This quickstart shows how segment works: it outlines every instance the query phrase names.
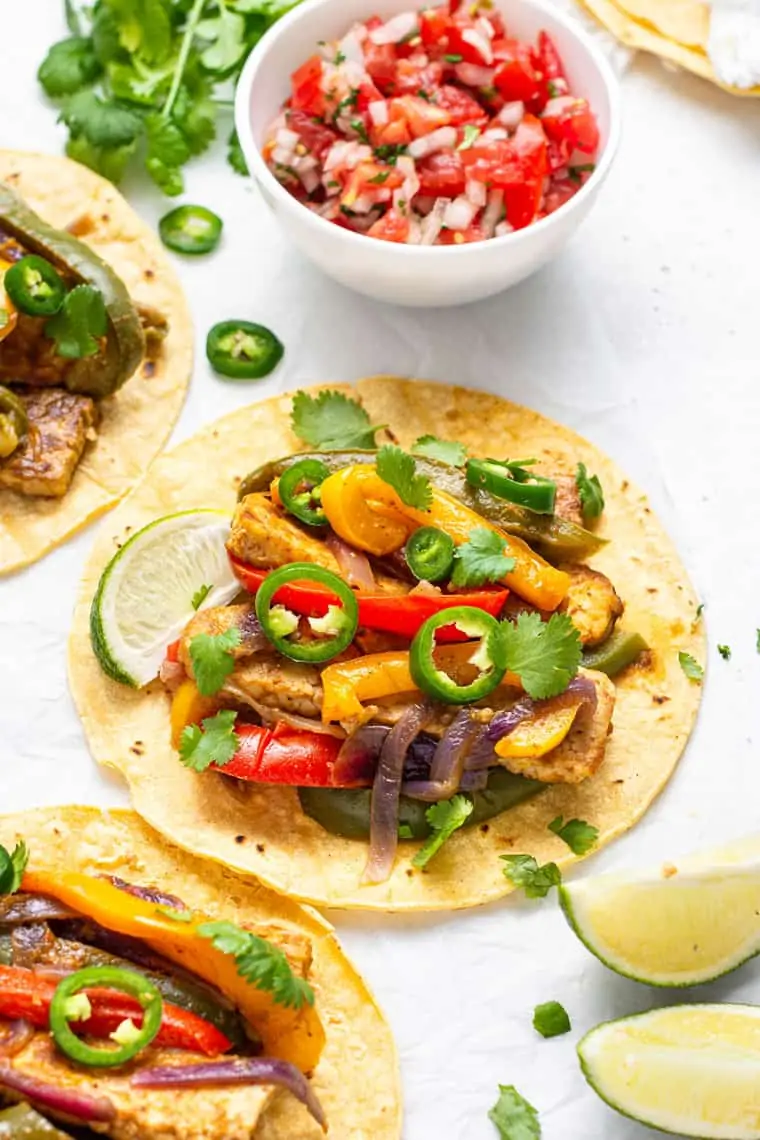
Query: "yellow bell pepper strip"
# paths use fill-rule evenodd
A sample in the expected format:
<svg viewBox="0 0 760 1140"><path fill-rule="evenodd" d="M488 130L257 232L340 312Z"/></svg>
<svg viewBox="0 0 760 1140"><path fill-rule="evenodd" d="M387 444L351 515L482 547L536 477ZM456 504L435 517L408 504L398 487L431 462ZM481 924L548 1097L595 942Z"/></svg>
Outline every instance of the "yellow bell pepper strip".
<svg viewBox="0 0 760 1140"><path fill-rule="evenodd" d="M414 527L404 513L391 504L390 509L384 503L382 510L373 509L364 487L369 478L376 480L375 469L370 465L354 465L340 470L331 475L321 484L321 497L323 510L331 526L338 536L349 544L378 557L392 553L404 545Z"/></svg>
<svg viewBox="0 0 760 1140"><path fill-rule="evenodd" d="M221 706L218 698L202 696L193 679L186 679L180 683L173 697L170 712L171 734L171 742L174 749L179 750L183 730L189 725L200 724L202 720L215 714Z"/></svg>
<svg viewBox="0 0 760 1140"><path fill-rule="evenodd" d="M403 650L373 654L327 666L321 673L323 692L322 719L324 723L353 720L363 715L362 703L402 693L419 693L410 671L409 653ZM437 658L442 667L454 669L467 663L475 650L473 643L460 643L456 645L446 645ZM522 688L519 677L509 671L501 681L502 685Z"/></svg>
<svg viewBox="0 0 760 1140"><path fill-rule="evenodd" d="M293 1063L304 1072L310 1072L316 1066L325 1045L325 1032L315 1008L305 1003L296 1009L276 1003L270 993L251 984L239 974L233 957L218 950L210 940L198 934L198 927L213 919L199 912L192 912L192 921L178 921L163 913L155 903L133 896L107 881L83 873L57 870L26 870L22 880L21 890L55 898L112 931L141 939L157 952L218 988L231 999L260 1035L265 1053Z"/></svg>
<svg viewBox="0 0 760 1140"><path fill-rule="evenodd" d="M532 758L541 757L559 746L568 734L583 703L582 699L570 706L560 698L549 699L532 715L494 745L496 755L503 758L515 757Z"/></svg>

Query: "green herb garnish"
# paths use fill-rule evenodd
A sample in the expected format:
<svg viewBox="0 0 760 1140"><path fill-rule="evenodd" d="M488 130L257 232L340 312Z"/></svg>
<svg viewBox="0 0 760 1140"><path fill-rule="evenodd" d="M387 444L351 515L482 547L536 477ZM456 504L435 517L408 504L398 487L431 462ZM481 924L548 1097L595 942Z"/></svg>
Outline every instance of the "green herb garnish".
<svg viewBox="0 0 760 1140"><path fill-rule="evenodd" d="M412 455L395 445L384 445L378 453L376 463L377 474L386 483L394 489L403 503L418 510L428 510L432 501L432 489L430 481L426 476L416 473L416 464Z"/></svg>
<svg viewBox="0 0 760 1140"><path fill-rule="evenodd" d="M383 426L371 426L369 416L357 401L337 391L325 390L312 397L308 392L299 391L294 395L291 416L291 428L299 438L312 447L325 450L372 449L376 447L375 433Z"/></svg>
<svg viewBox="0 0 760 1140"><path fill-rule="evenodd" d="M686 677L693 682L701 682L704 676L704 670L702 666L692 655L685 651L679 651L678 656L679 663Z"/></svg>
<svg viewBox="0 0 760 1140"><path fill-rule="evenodd" d="M65 296L60 310L46 322L44 327L45 335L54 341L57 355L70 359L79 359L95 355L99 350L98 339L107 333L108 321L102 294L90 285L78 285Z"/></svg>
<svg viewBox="0 0 760 1140"><path fill-rule="evenodd" d="M496 532L486 527L475 527L470 532L468 540L457 547L454 556L454 568L451 579L452 585L458 587L479 587L487 583L502 581L506 574L510 573L515 567L515 560L506 554L505 539Z"/></svg>
<svg viewBox="0 0 760 1140"><path fill-rule="evenodd" d="M544 623L538 613L520 613L514 623L508 621L502 622L502 636L507 669L519 675L526 692L534 699L548 698L563 692L577 672L581 661L582 648L579 633L567 614L554 614Z"/></svg>
<svg viewBox="0 0 760 1140"><path fill-rule="evenodd" d="M0 845L0 895L14 894L19 889L24 871L29 859L29 852L24 840L17 843L11 853L4 846Z"/></svg>
<svg viewBox="0 0 760 1140"><path fill-rule="evenodd" d="M499 856L507 864L503 869L504 876L517 887L523 889L527 898L545 898L553 886L558 886L561 882L561 873L556 864L552 862L540 866L534 857L525 854Z"/></svg>
<svg viewBox="0 0 760 1140"><path fill-rule="evenodd" d="M533 1026L542 1037L549 1038L565 1034L571 1030L571 1024L570 1019L565 1009L559 1002L551 1001L539 1005L535 1007L533 1018Z"/></svg>
<svg viewBox="0 0 760 1140"><path fill-rule="evenodd" d="M461 443L441 439L433 435L427 434L418 438L411 449L413 454L442 462L455 467L463 466L467 455L466 448Z"/></svg>
<svg viewBox="0 0 760 1140"><path fill-rule="evenodd" d="M194 611L197 611L213 589L211 585L204 584L199 587L193 595L191 602L192 607Z"/></svg>
<svg viewBox="0 0 760 1140"><path fill-rule="evenodd" d="M575 855L584 855L597 844L599 832L597 828L580 819L571 819L565 823L562 814L550 822L548 829L562 839Z"/></svg>
<svg viewBox="0 0 760 1140"><path fill-rule="evenodd" d="M213 717L204 719L201 727L197 725L187 725L181 735L179 752L181 762L188 768L198 773L206 771L212 763L222 768L231 761L239 746L239 738L234 730L237 713L232 710L222 710Z"/></svg>
<svg viewBox="0 0 760 1140"><path fill-rule="evenodd" d="M240 631L234 626L226 631L217 635L199 634L191 639L189 645L189 653L196 685L203 696L212 696L218 692L235 667L235 659L232 651L241 644Z"/></svg>
<svg viewBox="0 0 760 1140"><path fill-rule="evenodd" d="M205 923L199 926L197 932L201 937L209 939L217 950L234 958L238 974L256 988L270 992L275 1002L289 1008L299 1009L304 1005L314 1005L314 993L308 982L294 974L285 954L281 950L264 939L229 922L221 921Z"/></svg>
<svg viewBox="0 0 760 1140"><path fill-rule="evenodd" d="M717 649L719 653L724 660L730 660L731 656L731 649L728 645L722 644L718 644Z"/></svg>
<svg viewBox="0 0 760 1140"><path fill-rule="evenodd" d="M412 865L418 869L424 868L456 830L464 825L473 810L473 801L469 796L458 794L447 801L441 801L430 806L426 811L426 819L432 830L431 836L412 859Z"/></svg>
<svg viewBox="0 0 760 1140"><path fill-rule="evenodd" d="M499 1098L488 1114L489 1118L498 1130L501 1140L540 1140L541 1132L537 1111L513 1086L503 1086L499 1085Z"/></svg>
<svg viewBox="0 0 760 1140"><path fill-rule="evenodd" d="M585 464L578 462L576 473L576 484L579 494L584 522L596 519L602 514L605 504L603 490L599 478L595 475L589 476Z"/></svg>

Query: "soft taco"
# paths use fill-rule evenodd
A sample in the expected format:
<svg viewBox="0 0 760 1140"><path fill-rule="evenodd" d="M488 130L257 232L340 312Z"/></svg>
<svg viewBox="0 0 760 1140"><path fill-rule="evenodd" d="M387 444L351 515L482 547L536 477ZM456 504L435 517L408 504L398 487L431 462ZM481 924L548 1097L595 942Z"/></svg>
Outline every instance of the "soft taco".
<svg viewBox="0 0 760 1140"><path fill-rule="evenodd" d="M760 17L745 6L718 0L710 4L698 0L581 0L585 7L623 43L632 48L649 52L713 82L734 95L745 96L760 96L760 69L753 46L757 41Z"/></svg>
<svg viewBox="0 0 760 1140"><path fill-rule="evenodd" d="M119 499L142 474L167 437L177 417L189 381L193 348L190 316L180 286L156 238L109 182L71 160L0 150L0 574L31 563Z"/></svg>
<svg viewBox="0 0 760 1140"><path fill-rule="evenodd" d="M701 687L683 674L678 653L701 657L703 638L694 595L683 568L642 493L592 444L536 413L485 393L378 376L341 391L321 390L276 398L229 415L157 461L147 479L104 528L86 568L70 644L70 683L94 757L124 773L139 813L172 840L300 898L341 907L437 909L471 906L505 894L515 886L515 864L498 857L519 855L563 865L617 836L637 820L672 773L696 715Z"/></svg>
<svg viewBox="0 0 760 1140"><path fill-rule="evenodd" d="M0 817L0 1134L10 1139L68 1136L72 1124L78 1137L102 1135L121 1140L314 1140L326 1131L337 1140L361 1136L398 1140L401 1108L395 1050L389 1027L324 920L257 884L169 846L132 813L71 806Z"/></svg>

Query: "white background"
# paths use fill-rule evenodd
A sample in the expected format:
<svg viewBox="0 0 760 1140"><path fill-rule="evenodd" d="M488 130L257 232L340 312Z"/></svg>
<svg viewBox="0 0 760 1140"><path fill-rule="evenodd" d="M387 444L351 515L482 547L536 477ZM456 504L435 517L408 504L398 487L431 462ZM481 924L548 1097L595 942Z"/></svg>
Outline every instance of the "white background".
<svg viewBox="0 0 760 1140"><path fill-rule="evenodd" d="M760 310L757 267L760 248L760 103L732 99L709 85L641 58L624 78L625 124L621 154L594 214L557 263L507 294L466 309L431 312L395 310L352 295L324 279L290 248L252 186L225 167L222 146L189 169L186 200L205 204L225 217L225 241L216 256L180 266L195 317L198 358L190 393L173 439L180 440L215 416L261 396L314 381L343 380L381 371L417 375L484 388L531 405L577 428L614 455L647 490L677 540L704 601L710 638L709 669L702 714L684 761L665 794L634 832L585 865L581 873L655 860L759 827L760 762L753 738L758 726L760 660L754 645L760 610L757 556L760 551ZM540 1111L545 1140L641 1140L652 1133L611 1113L586 1086L574 1056L579 1034L600 1021L668 999L607 972L569 932L553 900L530 904L512 902L434 920L333 915L347 946L376 989L396 1032L406 1084L406 1140L495 1140L487 1115L499 1083L513 1083ZM92 764L65 683L65 643L79 572L95 533L92 528L29 570L0 582L0 797L3 811L73 801L124 805L127 795ZM64 35L61 0L6 1L6 41L0 97L0 144L59 153L64 135L36 86L35 71L49 43ZM224 383L208 371L203 346L208 326L226 317L248 318L273 327L287 346L284 363L270 380L248 385ZM562 1000L573 1018L573 1035L543 1042L530 1027L533 1006L548 999ZM760 966L750 965L729 981L694 994L760 1000ZM139 181L125 188L142 215L155 223L167 204ZM716 641L732 646L731 661L718 657Z"/></svg>

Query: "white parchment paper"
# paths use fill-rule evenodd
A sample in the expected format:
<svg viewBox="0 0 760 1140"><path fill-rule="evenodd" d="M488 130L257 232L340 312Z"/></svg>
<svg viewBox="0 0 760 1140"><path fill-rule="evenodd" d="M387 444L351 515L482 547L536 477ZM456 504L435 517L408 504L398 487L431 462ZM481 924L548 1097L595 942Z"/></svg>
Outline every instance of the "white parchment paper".
<svg viewBox="0 0 760 1140"><path fill-rule="evenodd" d="M760 661L754 643L760 620L760 403L757 278L760 105L736 101L706 84L637 58L625 78L625 136L618 163L593 215L557 263L509 293L463 310L406 312L354 296L325 279L292 250L251 185L226 169L221 148L189 169L186 201L204 203L224 216L227 237L214 259L182 262L181 270L195 315L198 359L191 390L174 438L179 441L212 418L259 397L314 381L347 380L375 372L414 374L490 389L564 420L612 453L647 490L677 539L705 603L711 645L703 713L686 757L667 791L636 830L575 873L660 859L760 827L760 756L758 752ZM670 998L609 974L571 935L553 901L513 903L431 920L333 915L345 943L375 987L394 1026L402 1059L407 1105L406 1140L495 1140L487 1115L500 1083L514 1083L540 1111L545 1140L642 1140L651 1133L607 1109L586 1086L575 1059L574 1043L593 1024ZM65 642L80 568L95 534L92 528L27 571L0 582L0 805L4 811L65 801L126 804L125 792L91 763L65 684ZM34 73L50 41L64 35L59 0L27 0L6 14L13 37L0 88L0 144L58 153L64 137L38 91ZM211 375L202 348L208 326L226 316L254 319L274 328L288 347L282 368L264 383L230 384ZM531 1028L533 1006L559 999L572 1015L573 1034L545 1042ZM749 965L734 977L693 995L760 1000L760 965ZM145 218L156 222L167 204L140 181L125 188ZM729 663L717 656L716 641L732 647Z"/></svg>

